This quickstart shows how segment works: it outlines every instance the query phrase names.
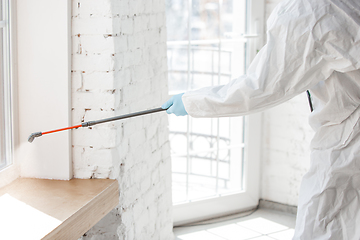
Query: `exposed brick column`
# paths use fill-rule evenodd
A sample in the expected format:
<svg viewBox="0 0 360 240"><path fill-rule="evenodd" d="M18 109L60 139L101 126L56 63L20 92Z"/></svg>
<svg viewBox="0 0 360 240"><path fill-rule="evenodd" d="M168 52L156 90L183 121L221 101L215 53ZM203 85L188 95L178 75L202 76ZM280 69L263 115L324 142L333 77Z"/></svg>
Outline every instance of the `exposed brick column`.
<svg viewBox="0 0 360 240"><path fill-rule="evenodd" d="M73 44L72 67L72 107L73 123L77 124L82 121L89 121L158 107L167 100L167 78L165 0L78 0L73 2L72 11L72 40ZM109 214L87 233L82 239L172 239L171 166L166 114L162 112L147 116L98 125L88 129L78 129L73 131L73 162L75 178L115 178L119 180L121 196L119 206Z"/></svg>

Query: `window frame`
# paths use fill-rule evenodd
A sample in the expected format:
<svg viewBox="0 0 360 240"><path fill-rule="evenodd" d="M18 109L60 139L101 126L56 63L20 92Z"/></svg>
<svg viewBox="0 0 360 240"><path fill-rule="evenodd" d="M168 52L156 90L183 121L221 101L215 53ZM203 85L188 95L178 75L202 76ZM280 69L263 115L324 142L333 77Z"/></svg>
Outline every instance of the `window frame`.
<svg viewBox="0 0 360 240"><path fill-rule="evenodd" d="M2 109L4 117L1 122L4 128L4 133L1 140L4 147L3 152L5 153L1 153L1 157L5 157L0 164L0 171L12 164L13 160L13 135L13 102L12 85L13 87L12 78L12 51L11 31L12 27L11 14L11 0L2 0L2 21L0 21L0 27L3 31L2 40L2 49L3 49L1 58L3 63L2 69L3 73L1 77L3 98L2 99L3 109Z"/></svg>
<svg viewBox="0 0 360 240"><path fill-rule="evenodd" d="M233 194L231 193L227 194L223 194L219 197L208 198L204 200L200 199L189 203L179 204L173 205L173 210L174 226L181 226L181 225L209 219L233 214L246 211L255 208L258 204L260 196L260 145L261 123L261 113L253 114L245 117L245 144L246 148L244 160L244 190L241 192Z"/></svg>
<svg viewBox="0 0 360 240"><path fill-rule="evenodd" d="M245 116L245 142L244 171L243 181L244 179L243 191L233 194L221 194L221 197L215 197L196 200L185 203L174 204L173 208L174 226L179 226L181 225L236 213L255 208L258 204L260 196L260 145L261 127L262 123L261 119L262 113ZM250 40L248 43L245 63L247 68L249 64L254 58L258 51L263 45L264 6L264 1L260 0L245 0L247 3L247 10L248 18L246 34L243 37Z"/></svg>
<svg viewBox="0 0 360 240"><path fill-rule="evenodd" d="M16 160L15 151L17 145L18 135L17 121L18 117L17 104L17 74L16 67L17 63L16 59L17 55L16 46L16 5L15 0L7 0L9 9L8 14L9 35L8 39L9 43L9 47L8 49L10 61L9 60L10 66L8 74L11 80L11 88L9 92L11 96L11 109L11 119L12 117L11 126L7 129L11 134L11 144L8 144L10 153L10 156L8 162L10 161L11 163L0 169L0 187L7 185L20 176L20 171L19 166Z"/></svg>

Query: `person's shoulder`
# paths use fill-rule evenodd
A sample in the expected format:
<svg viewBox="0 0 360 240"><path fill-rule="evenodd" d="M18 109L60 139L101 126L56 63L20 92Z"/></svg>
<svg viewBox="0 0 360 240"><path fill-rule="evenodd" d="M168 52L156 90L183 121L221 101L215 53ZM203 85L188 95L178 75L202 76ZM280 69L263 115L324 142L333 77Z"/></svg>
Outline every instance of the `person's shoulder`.
<svg viewBox="0 0 360 240"><path fill-rule="evenodd" d="M279 23L292 21L306 23L310 25L325 21L330 23L329 18L336 17L333 20L340 22L346 22L350 19L360 25L360 0L284 0L279 3L275 8L268 20L268 27L276 23Z"/></svg>
<svg viewBox="0 0 360 240"><path fill-rule="evenodd" d="M271 14L268 19L267 22L268 29L275 27L284 25L288 26L289 23L292 22L296 25L296 23L301 25L302 24L311 21L314 12L318 3L316 1L306 0L283 0L276 6ZM316 0L319 1L325 1L323 0Z"/></svg>

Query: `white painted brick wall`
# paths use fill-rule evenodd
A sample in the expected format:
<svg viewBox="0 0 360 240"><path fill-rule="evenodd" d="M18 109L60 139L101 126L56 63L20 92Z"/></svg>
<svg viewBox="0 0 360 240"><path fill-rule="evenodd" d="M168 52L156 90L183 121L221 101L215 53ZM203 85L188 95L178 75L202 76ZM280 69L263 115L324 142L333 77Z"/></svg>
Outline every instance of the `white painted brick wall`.
<svg viewBox="0 0 360 240"><path fill-rule="evenodd" d="M287 102L264 112L263 119L262 165L261 194L261 198L272 201L297 206L298 197L298 193L302 177L308 171L310 160L310 154L309 145L314 133L308 124L308 118L310 111L305 92ZM266 20L271 12L281 0L266 0Z"/></svg>
<svg viewBox="0 0 360 240"><path fill-rule="evenodd" d="M73 0L72 13L72 124L115 116L157 107L167 100L167 77L165 11L165 0ZM158 113L152 115L97 125L90 128L80 128L72 132L73 148L73 165L75 178L114 178L119 181L120 191L119 205L81 238L94 240L104 239L108 240L117 239L173 239L172 228L171 173L171 166L166 114Z"/></svg>

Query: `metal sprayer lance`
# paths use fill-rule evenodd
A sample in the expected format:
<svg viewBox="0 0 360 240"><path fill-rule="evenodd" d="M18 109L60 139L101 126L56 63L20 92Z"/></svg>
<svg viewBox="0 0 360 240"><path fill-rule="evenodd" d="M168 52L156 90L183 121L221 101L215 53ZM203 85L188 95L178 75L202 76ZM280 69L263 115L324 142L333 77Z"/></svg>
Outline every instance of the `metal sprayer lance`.
<svg viewBox="0 0 360 240"><path fill-rule="evenodd" d="M31 134L28 139L29 142L32 143L36 137L39 137L46 134L53 133L76 128L83 127L89 127L97 124L114 121L122 119L130 118L149 114L164 111L168 110L167 109L157 108L149 110L148 110L122 115L104 119L99 120L95 121L91 121L82 123L82 124L64 128L49 131L45 132L36 132Z"/></svg>

